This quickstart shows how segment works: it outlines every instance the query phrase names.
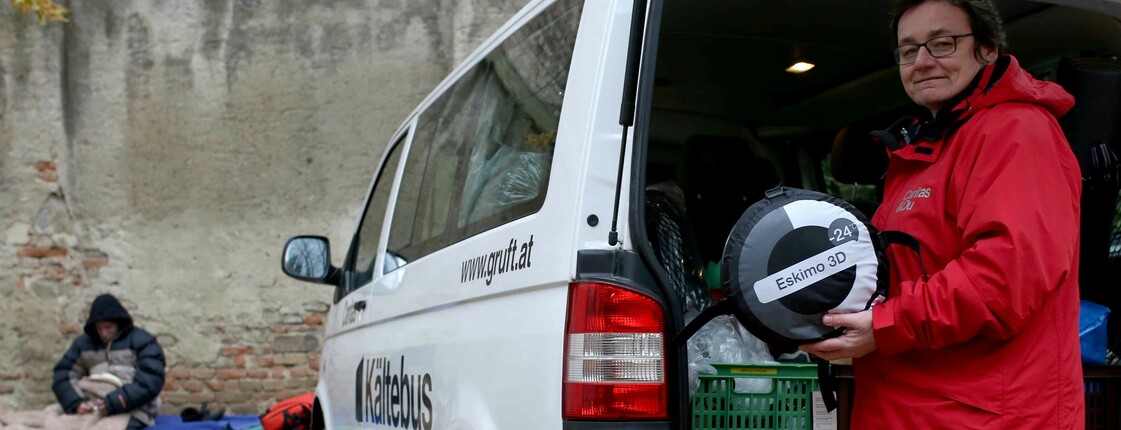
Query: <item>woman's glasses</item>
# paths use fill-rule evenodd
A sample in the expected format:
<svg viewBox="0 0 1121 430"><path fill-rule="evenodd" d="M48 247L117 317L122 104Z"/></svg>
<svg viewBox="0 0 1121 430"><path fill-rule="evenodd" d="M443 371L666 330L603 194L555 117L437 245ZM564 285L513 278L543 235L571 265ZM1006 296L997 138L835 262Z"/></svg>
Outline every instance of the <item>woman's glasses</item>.
<svg viewBox="0 0 1121 430"><path fill-rule="evenodd" d="M930 55L935 58L942 58L951 55L956 52L956 42L958 38L972 36L972 33L966 34L939 36L920 44L906 44L898 46L892 51L895 62L899 65L908 65L914 63L917 59L920 48L925 47Z"/></svg>

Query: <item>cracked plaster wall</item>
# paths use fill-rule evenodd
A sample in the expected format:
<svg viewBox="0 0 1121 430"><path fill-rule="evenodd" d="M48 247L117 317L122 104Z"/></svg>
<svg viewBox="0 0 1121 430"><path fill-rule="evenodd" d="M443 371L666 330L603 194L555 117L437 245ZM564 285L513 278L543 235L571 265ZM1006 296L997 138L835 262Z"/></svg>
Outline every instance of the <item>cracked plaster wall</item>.
<svg viewBox="0 0 1121 430"><path fill-rule="evenodd" d="M69 2L71 23L43 25L0 5L0 290L5 298L0 305L0 399L18 407L40 407L54 401L49 388L51 367L82 327L91 299L102 291L118 294L139 324L162 340L171 370L164 392L166 414L207 399L235 406L233 412L258 413L272 400L313 388L322 318L332 300L331 288L292 281L279 271L279 252L288 237L302 232L328 235L338 265L380 152L405 115L461 60L526 2L522 0L399 0L303 1L217 0L201 1L86 0Z"/></svg>

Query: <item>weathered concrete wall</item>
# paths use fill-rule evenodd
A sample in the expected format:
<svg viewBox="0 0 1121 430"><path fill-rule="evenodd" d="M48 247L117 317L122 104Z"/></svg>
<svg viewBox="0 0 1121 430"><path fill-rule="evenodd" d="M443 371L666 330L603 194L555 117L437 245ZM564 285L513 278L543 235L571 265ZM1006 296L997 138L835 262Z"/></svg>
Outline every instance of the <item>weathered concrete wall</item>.
<svg viewBox="0 0 1121 430"><path fill-rule="evenodd" d="M400 121L445 74L527 1L523 0L398 0L304 1L217 0L201 1L85 0L71 2L71 23L41 25L0 4L0 292L0 399L20 408L41 407L54 401L49 387L52 366L80 330L93 297L105 291L120 296L140 326L158 336L167 353L169 377L163 394L166 414L203 401L217 402L239 413L259 413L274 400L314 388L322 319L331 302L332 289L290 280L279 271L279 252L288 236L300 233L322 233L332 239L332 255L338 265L377 160Z"/></svg>

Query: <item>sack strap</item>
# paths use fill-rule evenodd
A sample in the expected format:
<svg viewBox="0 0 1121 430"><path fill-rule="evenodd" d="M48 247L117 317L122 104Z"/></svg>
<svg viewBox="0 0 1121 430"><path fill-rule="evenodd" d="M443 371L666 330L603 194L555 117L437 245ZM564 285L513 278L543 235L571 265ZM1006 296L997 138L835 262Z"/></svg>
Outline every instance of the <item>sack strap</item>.
<svg viewBox="0 0 1121 430"><path fill-rule="evenodd" d="M716 317L724 315L732 315L736 314L736 307L732 301L724 299L705 309L701 312L680 331L673 339L673 344L680 345L685 343L705 325Z"/></svg>
<svg viewBox="0 0 1121 430"><path fill-rule="evenodd" d="M836 375L834 374L832 365L828 361L816 356L810 355L811 359L817 364L819 387L827 412L831 412L838 408L838 404L836 397L837 386Z"/></svg>
<svg viewBox="0 0 1121 430"><path fill-rule="evenodd" d="M914 237L906 232L895 230L887 230L879 232L879 237L885 250L889 245L902 245L915 251L918 256L918 260L922 274L924 282L929 282L928 275L923 262L922 258L920 242Z"/></svg>

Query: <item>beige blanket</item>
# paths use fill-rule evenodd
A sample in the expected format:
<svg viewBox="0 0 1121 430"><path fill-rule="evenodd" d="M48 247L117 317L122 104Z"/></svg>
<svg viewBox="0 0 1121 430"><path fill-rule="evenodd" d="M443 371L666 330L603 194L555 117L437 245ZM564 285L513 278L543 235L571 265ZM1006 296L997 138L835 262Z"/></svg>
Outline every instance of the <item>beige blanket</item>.
<svg viewBox="0 0 1121 430"><path fill-rule="evenodd" d="M56 403L41 410L14 410L0 402L0 430L23 430L38 429L61 430L122 430L126 428L130 417L129 413L103 417L95 414L76 415L63 413L62 407ZM99 382L83 378L79 383L79 387L87 398L100 398L117 387L109 382Z"/></svg>

